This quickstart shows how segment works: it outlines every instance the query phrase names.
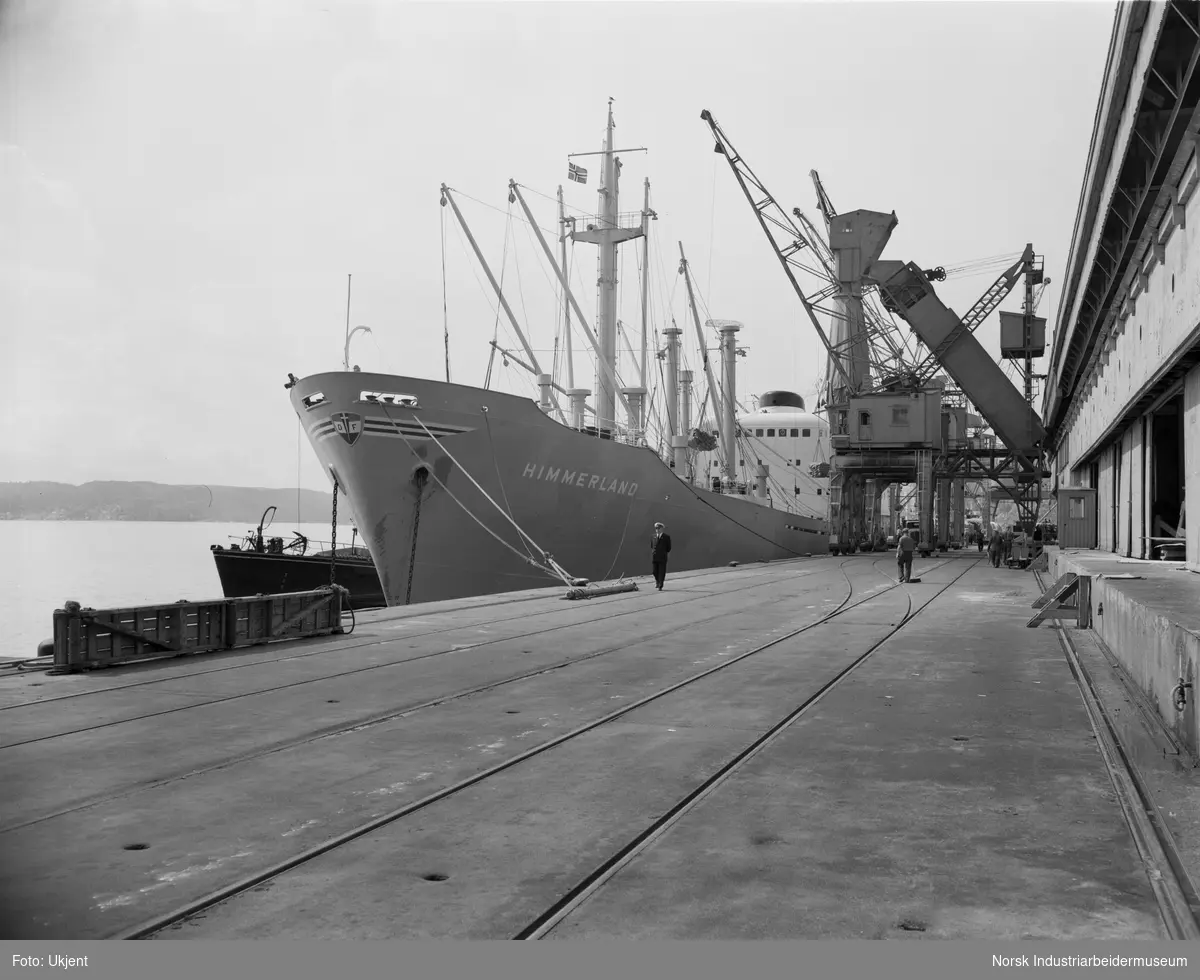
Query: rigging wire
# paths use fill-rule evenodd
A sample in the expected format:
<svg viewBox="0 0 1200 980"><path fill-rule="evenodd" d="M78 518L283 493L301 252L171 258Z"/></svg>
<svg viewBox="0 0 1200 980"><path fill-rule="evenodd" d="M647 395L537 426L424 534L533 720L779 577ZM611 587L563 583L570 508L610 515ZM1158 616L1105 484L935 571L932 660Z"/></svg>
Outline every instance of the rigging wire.
<svg viewBox="0 0 1200 980"><path fill-rule="evenodd" d="M499 286L502 293L507 262L508 244L508 225L506 225ZM485 389L490 388L496 348L491 346L484 384ZM501 308L498 302L493 307L495 315L493 343L497 342ZM479 279L474 262L469 262L476 280L482 292L483 287ZM462 235L459 231L459 239L465 253L466 247L462 240ZM511 203L509 209L509 217L511 221ZM489 306L492 304L488 299Z"/></svg>
<svg viewBox="0 0 1200 980"><path fill-rule="evenodd" d="M448 325L447 285L446 264L445 229L447 218L445 209L441 208L441 263L443 294L444 332L445 350L445 367L447 384L451 382L450 357L450 343Z"/></svg>
<svg viewBox="0 0 1200 980"><path fill-rule="evenodd" d="M371 338L371 341L376 348L378 354L381 362L388 372L392 372L391 362L375 338L375 334L373 332L367 335Z"/></svg>
<svg viewBox="0 0 1200 980"><path fill-rule="evenodd" d="M517 244L514 239L513 246L514 268L518 284L518 293L521 303L522 311L525 321L525 330L529 340L530 346L532 350L534 340L532 332L529 325L529 317L523 290L523 284L520 271L519 258L519 253L517 249ZM531 381L536 386L536 378Z"/></svg>
<svg viewBox="0 0 1200 980"><path fill-rule="evenodd" d="M510 219L513 217L511 210L511 201L507 211L487 202L474 197L456 188L450 188L458 197L473 201L482 206L500 213L506 213ZM555 233L539 225L538 226L541 230L547 234L553 235ZM516 216L516 219L523 222L527 222L527 219L522 215Z"/></svg>
<svg viewBox="0 0 1200 980"><path fill-rule="evenodd" d="M296 520L297 524L301 523L300 513L301 509L301 444L302 424L300 416L297 415L297 511Z"/></svg>
<svg viewBox="0 0 1200 980"><path fill-rule="evenodd" d="M708 266L706 280L706 285L711 291L712 278L713 246L715 238L715 211L717 179L717 166L718 162L714 156L713 163L713 170L711 188L710 217L710 226Z"/></svg>

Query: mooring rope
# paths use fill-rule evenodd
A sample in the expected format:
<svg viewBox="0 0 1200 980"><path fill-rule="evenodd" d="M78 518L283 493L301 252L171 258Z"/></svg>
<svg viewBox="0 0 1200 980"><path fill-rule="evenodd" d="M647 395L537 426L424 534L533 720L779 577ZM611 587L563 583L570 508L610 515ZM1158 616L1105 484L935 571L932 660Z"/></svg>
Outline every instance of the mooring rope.
<svg viewBox="0 0 1200 980"><path fill-rule="evenodd" d="M527 534L479 484L454 456L450 452L444 444L438 442L439 448L463 473L467 478L493 507L506 519L521 536L540 553L547 565L555 571L567 586L573 585L572 577L555 562L552 555L541 548L533 538ZM432 441L436 441L432 433L414 413L413 420L419 425Z"/></svg>
<svg viewBox="0 0 1200 980"><path fill-rule="evenodd" d="M553 578L558 578L568 585L573 585L574 579L555 562L552 557L533 542L534 546L547 557L547 564L542 564L532 557L523 554L502 538L482 521L469 507L462 502L430 468L427 472L444 492L484 531L516 557ZM381 408L398 435L417 459L424 462L423 458L416 450L385 406L381 404ZM447 456L462 468L447 451ZM445 447L439 442L438 444L445 452ZM423 429L428 433L428 429L422 424ZM464 469L464 474L471 478ZM431 441L434 438L430 432ZM416 419L419 425L421 420Z"/></svg>

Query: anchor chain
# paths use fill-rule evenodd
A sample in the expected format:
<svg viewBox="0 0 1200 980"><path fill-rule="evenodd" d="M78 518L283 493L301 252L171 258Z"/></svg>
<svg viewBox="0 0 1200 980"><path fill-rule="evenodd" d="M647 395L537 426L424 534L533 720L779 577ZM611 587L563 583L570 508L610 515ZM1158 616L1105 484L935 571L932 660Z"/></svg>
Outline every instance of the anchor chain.
<svg viewBox="0 0 1200 980"><path fill-rule="evenodd" d="M332 511L332 516L330 570L330 586L332 587L335 583L336 548L337 510L339 484L335 473L334 477Z"/></svg>
<svg viewBox="0 0 1200 980"><path fill-rule="evenodd" d="M414 510L413 527L411 539L410 561L408 571L405 605L411 604L411 595L413 584L413 577L422 500L424 488L428 480L428 474L427 470L420 470L413 479L417 489L417 495Z"/></svg>

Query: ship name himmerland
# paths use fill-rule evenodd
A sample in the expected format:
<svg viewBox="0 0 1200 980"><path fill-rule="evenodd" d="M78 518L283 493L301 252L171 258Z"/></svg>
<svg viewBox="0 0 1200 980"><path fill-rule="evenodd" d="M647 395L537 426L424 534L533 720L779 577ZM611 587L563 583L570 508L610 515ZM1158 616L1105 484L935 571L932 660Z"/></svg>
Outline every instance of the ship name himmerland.
<svg viewBox="0 0 1200 980"><path fill-rule="evenodd" d="M606 478L598 475L568 470L564 467L548 467L544 464L529 463L524 467L523 477L528 478L574 485L578 487L606 492L613 492L624 495L635 496L638 488L638 482L618 481L615 477L606 485Z"/></svg>

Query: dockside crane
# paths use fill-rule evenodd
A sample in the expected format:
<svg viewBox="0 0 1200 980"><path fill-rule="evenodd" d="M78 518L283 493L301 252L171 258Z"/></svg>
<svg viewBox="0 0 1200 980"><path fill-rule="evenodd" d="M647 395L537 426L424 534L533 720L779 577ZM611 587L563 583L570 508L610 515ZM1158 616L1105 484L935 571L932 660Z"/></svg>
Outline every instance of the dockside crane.
<svg viewBox="0 0 1200 980"><path fill-rule="evenodd" d="M864 273L883 248L896 224L896 215L862 210L836 216L823 186L819 190L819 205L827 224L828 241L797 207L789 214L779 204L708 110L701 113L714 139L714 151L723 155L828 355L826 390L817 407L828 415L833 441L846 436L851 399L908 374L912 358L902 335L890 318L875 308L867 295L873 287L864 281ZM880 528L881 485L878 480L866 481L863 473L847 466L836 466L830 473L831 548L836 552L867 546ZM831 334L827 336L818 315L829 316Z"/></svg>
<svg viewBox="0 0 1200 980"><path fill-rule="evenodd" d="M1045 321L1035 318L1034 286L1043 285L1042 260L1029 245L961 319L938 299L931 284L947 278L944 267L923 270L912 263L878 260L896 222L896 216L860 210L839 215L815 170L811 174L826 232L823 236L798 207L785 213L707 109L700 114L715 138L714 150L725 158L829 356L824 408L829 418L836 463L831 473L831 551L853 551L869 542L871 526L877 527L880 492L890 482L916 482L921 518L921 551L933 548L933 485L938 482L940 545L948 544L950 500L953 493L961 524L963 480L993 479L1016 501L1023 521L1031 527L1039 511L1042 478L1047 474L1042 446L1046 434L1032 406L1032 357L1041 356ZM997 308L1024 275L1027 299L1022 314L1001 314L1002 357L1025 359L1024 399L973 334ZM984 419L1004 445L1003 451L967 434L968 425L978 427ZM897 314L912 328L906 337L890 315ZM817 314L830 316L831 336L824 332ZM947 374L958 390L946 390ZM967 412L974 405L983 420Z"/></svg>

